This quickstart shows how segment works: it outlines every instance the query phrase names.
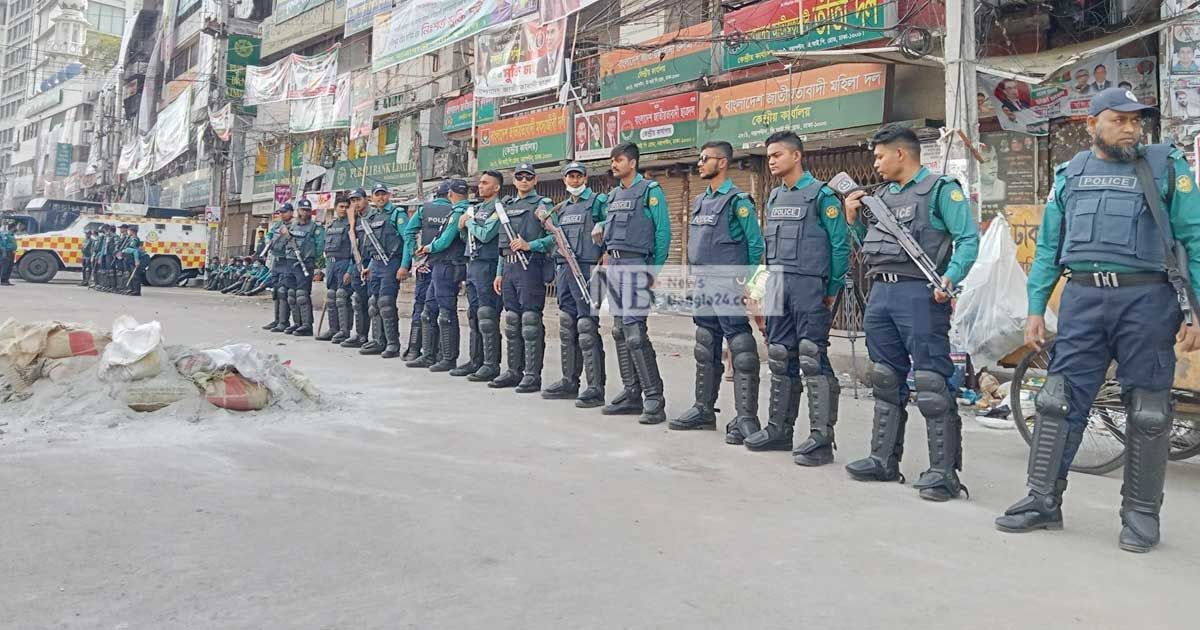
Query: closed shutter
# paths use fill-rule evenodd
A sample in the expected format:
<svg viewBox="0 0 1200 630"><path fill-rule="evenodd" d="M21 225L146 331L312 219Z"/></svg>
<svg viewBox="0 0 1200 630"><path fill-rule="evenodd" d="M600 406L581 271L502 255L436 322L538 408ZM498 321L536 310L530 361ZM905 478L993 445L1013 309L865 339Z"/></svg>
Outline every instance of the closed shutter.
<svg viewBox="0 0 1200 630"><path fill-rule="evenodd" d="M690 206L690 188L689 176L685 173L668 174L661 171L648 174L659 183L667 199L671 227L673 236L667 259L667 265L682 265L684 260L686 227Z"/></svg>

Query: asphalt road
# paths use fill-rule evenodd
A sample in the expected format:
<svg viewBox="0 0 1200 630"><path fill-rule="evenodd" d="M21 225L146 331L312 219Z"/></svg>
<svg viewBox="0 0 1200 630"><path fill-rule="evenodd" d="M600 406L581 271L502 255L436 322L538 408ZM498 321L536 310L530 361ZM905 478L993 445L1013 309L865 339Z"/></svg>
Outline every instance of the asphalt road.
<svg viewBox="0 0 1200 630"><path fill-rule="evenodd" d="M989 430L965 418L965 472L972 499L942 504L922 502L910 485L855 483L841 467L867 450L871 402L843 399L836 465L802 470L784 453L757 454L723 444L720 433L677 433L527 395L502 392L316 342L264 333L265 304L189 289L147 289L142 300L95 293L65 283L0 289L0 318L90 320L106 326L120 313L161 321L168 343L250 342L277 352L314 378L327 395L327 410L271 423L132 423L60 437L6 435L0 446L3 507L0 511L0 627L7 628L910 628L1191 628L1198 614L1185 606L1200 581L1200 465L1171 464L1161 548L1142 557L1117 550L1120 475L1071 477L1064 531L1017 536L995 532L991 519L1024 493L1025 448L1015 432ZM661 352L671 415L691 404L691 355ZM926 463L924 428L914 407L903 470L913 480ZM557 348L548 349L547 381L557 373ZM725 383L721 401L731 410L731 384ZM610 395L617 390L616 365L610 365Z"/></svg>

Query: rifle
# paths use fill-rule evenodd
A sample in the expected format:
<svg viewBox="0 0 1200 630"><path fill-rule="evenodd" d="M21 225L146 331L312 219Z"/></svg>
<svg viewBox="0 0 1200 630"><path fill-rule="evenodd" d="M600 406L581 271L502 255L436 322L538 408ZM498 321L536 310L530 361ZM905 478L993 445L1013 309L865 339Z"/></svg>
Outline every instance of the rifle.
<svg viewBox="0 0 1200 630"><path fill-rule="evenodd" d="M364 233L373 249L376 256L386 265L390 264L390 256L384 252L382 247L371 227L369 221L364 217L362 224L364 228Z"/></svg>
<svg viewBox="0 0 1200 630"><path fill-rule="evenodd" d="M869 194L862 198L864 220L877 225L880 230L892 236L929 282L932 288L945 291L935 265L928 255L906 230L901 226L892 211L876 196ZM878 189L882 184L871 187L860 187L846 172L841 172L829 181L829 186L843 196L859 190L867 190ZM953 298L962 290L959 286L949 292Z"/></svg>
<svg viewBox="0 0 1200 630"><path fill-rule="evenodd" d="M415 260L413 265L416 267L420 267L427 264L429 254L426 254ZM451 221L447 217L447 221L439 231L437 237L435 237L435 241L440 238L451 225ZM458 228L456 223L453 227L456 231ZM420 243L418 240L418 249L421 247ZM420 238L418 234L418 239Z"/></svg>
<svg viewBox="0 0 1200 630"><path fill-rule="evenodd" d="M301 251L294 239L289 232L286 237L287 241L286 246L290 247L291 251L295 256L305 278L310 278L310 273L304 262Z"/></svg>
<svg viewBox="0 0 1200 630"><path fill-rule="evenodd" d="M477 250L478 246L475 238L469 229L467 229L467 237L466 248L468 257L473 258ZM481 200L474 200L473 203L465 213L468 218L468 221L473 221L475 216L475 212L478 204L481 203Z"/></svg>
<svg viewBox="0 0 1200 630"><path fill-rule="evenodd" d="M1135 164L1135 169L1143 195L1164 241L1166 268L1168 279L1176 293L1185 324L1189 326L1193 325L1195 317L1194 306L1197 302L1192 286L1188 266L1188 252L1179 241L1174 238L1157 191L1151 188L1151 182L1155 181L1149 165L1143 154Z"/></svg>
<svg viewBox="0 0 1200 630"><path fill-rule="evenodd" d="M548 211L539 212L538 217L544 227L554 238L556 245L568 267L584 299L590 308L594 308L595 304L592 299L589 285L569 244L560 226L555 225L552 219L553 214L566 204L565 200Z"/></svg>
<svg viewBox="0 0 1200 630"><path fill-rule="evenodd" d="M509 217L500 200L497 200L495 204L495 210L502 227L510 241L516 240L517 237L511 226ZM521 265L523 269L528 270L528 259L523 251L513 250L512 251Z"/></svg>

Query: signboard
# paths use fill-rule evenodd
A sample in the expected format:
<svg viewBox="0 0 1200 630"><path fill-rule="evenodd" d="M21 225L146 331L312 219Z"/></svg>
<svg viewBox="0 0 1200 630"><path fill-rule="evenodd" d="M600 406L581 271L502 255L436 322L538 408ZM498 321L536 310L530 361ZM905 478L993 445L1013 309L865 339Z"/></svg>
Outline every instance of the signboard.
<svg viewBox="0 0 1200 630"><path fill-rule="evenodd" d="M262 22L262 33L261 56L268 56L310 39L329 30L334 25L345 24L346 5L344 0L326 0L325 2L314 7L289 19L282 17L278 12Z"/></svg>
<svg viewBox="0 0 1200 630"><path fill-rule="evenodd" d="M616 144L628 141L638 143L641 153L651 153L697 146L697 124L699 113L697 92L689 92L653 100L578 114L574 116L573 139L575 160L607 159Z"/></svg>
<svg viewBox="0 0 1200 630"><path fill-rule="evenodd" d="M470 129L472 125L472 116L474 113L474 122L476 126L493 121L496 116L495 103L494 99L475 99L472 92L446 102L443 132L450 132Z"/></svg>
<svg viewBox="0 0 1200 630"><path fill-rule="evenodd" d="M1017 132L995 132L981 134L980 152L984 160L979 166L980 180L979 192L981 205L981 215L985 222L1003 211L1009 206L1037 204L1045 198L1047 190L1037 190L1039 182L1037 163L1039 144L1044 152L1045 139Z"/></svg>
<svg viewBox="0 0 1200 630"><path fill-rule="evenodd" d="M276 184L274 187L274 198L277 204L282 204L288 201L292 198L292 188L290 184Z"/></svg>
<svg viewBox="0 0 1200 630"><path fill-rule="evenodd" d="M323 0L276 0L273 15L276 22L282 22L288 20L312 9L320 4Z"/></svg>
<svg viewBox="0 0 1200 630"><path fill-rule="evenodd" d="M509 0L406 0L391 10L375 15L372 36L372 71L376 72L431 52L476 34L488 28L505 23L511 19L511 8Z"/></svg>
<svg viewBox="0 0 1200 630"><path fill-rule="evenodd" d="M222 210L221 206L205 206L205 219L209 224L221 222Z"/></svg>
<svg viewBox="0 0 1200 630"><path fill-rule="evenodd" d="M888 3L875 0L767 0L727 13L724 17L723 34L727 42L723 47L722 68L727 71L774 61L773 51L790 50L812 50L837 48L885 37L885 26Z"/></svg>
<svg viewBox="0 0 1200 630"><path fill-rule="evenodd" d="M707 22L639 43L645 50L615 50L600 54L601 100L642 92L694 80L711 72L712 43L705 41L686 41L698 38L710 38L712 34L712 24Z"/></svg>
<svg viewBox="0 0 1200 630"><path fill-rule="evenodd" d="M505 168L525 162L537 164L565 159L567 154L566 137L566 127L567 117L565 108L556 108L487 124L479 128L478 159L478 170Z"/></svg>
<svg viewBox="0 0 1200 630"><path fill-rule="evenodd" d="M398 162L395 152L379 156L372 156L365 160L367 168L365 182L365 187L369 190L375 182L395 187L416 183L416 165L409 156L404 156L404 160ZM363 171L364 159L360 158L353 160L342 160L335 164L332 188L336 190L344 190L358 187L364 182Z"/></svg>
<svg viewBox="0 0 1200 630"><path fill-rule="evenodd" d="M352 35L366 30L372 27L375 15L392 10L392 0L347 0L346 18L344 32L344 37L348 38Z"/></svg>
<svg viewBox="0 0 1200 630"><path fill-rule="evenodd" d="M55 177L65 177L70 174L70 168L73 157L73 145L66 143L56 143L54 173Z"/></svg>
<svg viewBox="0 0 1200 630"><path fill-rule="evenodd" d="M561 86L565 35L565 20L541 24L534 19L507 25L479 34L475 40L474 90L480 97L505 97L532 93L554 89Z"/></svg>
<svg viewBox="0 0 1200 630"><path fill-rule="evenodd" d="M700 131L703 136L725 139L736 147L747 148L761 146L767 136L776 131L789 129L800 135L836 129L876 124L882 122L884 105L885 66L881 64L842 64L763 80L702 93L700 97Z"/></svg>
<svg viewBox="0 0 1200 630"><path fill-rule="evenodd" d="M231 33L229 37L227 52L226 85L226 93L229 99L235 103L240 105L245 92L246 66L257 66L261 59L261 38ZM257 115L257 106L243 106L241 110L250 115Z"/></svg>

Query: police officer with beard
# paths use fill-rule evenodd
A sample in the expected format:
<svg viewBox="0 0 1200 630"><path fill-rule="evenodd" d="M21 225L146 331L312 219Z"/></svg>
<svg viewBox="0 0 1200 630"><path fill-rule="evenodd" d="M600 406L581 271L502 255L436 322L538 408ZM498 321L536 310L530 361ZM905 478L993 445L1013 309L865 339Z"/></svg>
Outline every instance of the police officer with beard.
<svg viewBox="0 0 1200 630"><path fill-rule="evenodd" d="M1187 266L1194 288L1200 275L1200 196L1183 153L1169 144L1142 145L1144 114L1154 108L1140 104L1132 92L1115 87L1098 93L1091 102L1087 121L1093 145L1058 168L1045 211L1028 280L1029 316L1024 339L1033 348L1045 345L1045 308L1060 275L1067 275L1058 313L1059 329L1053 344L1046 382L1036 397L1037 418L1028 467L1029 494L996 519L997 529L1010 533L1063 528L1062 505L1069 468L1082 440L1094 398L1105 379L1110 362L1115 359L1127 417L1119 547L1130 552L1149 552L1160 540L1159 523L1174 411L1170 393L1175 370L1175 342L1184 353L1200 349L1200 328L1183 320L1175 287L1168 283L1167 268ZM1170 255L1176 242L1184 247L1183 259Z"/></svg>
<svg viewBox="0 0 1200 630"><path fill-rule="evenodd" d="M914 485L922 499L941 502L957 498L963 490L957 473L961 468L961 421L948 380L953 373L949 340L952 288L966 276L976 257L979 239L974 215L962 190L953 178L936 176L920 164L920 144L913 130L896 125L885 125L873 135L875 168L884 179L892 182L878 196L933 261L942 283L934 289L894 237L873 223L868 227L858 220L864 191L852 192L845 200L846 221L858 232L866 232L863 248L872 282L864 318L875 403L870 456L847 464L849 474L859 481L884 481L903 480L898 467L902 455L908 393L906 379L910 366L914 371L918 407L926 420L930 465Z"/></svg>
<svg viewBox="0 0 1200 630"><path fill-rule="evenodd" d="M352 264L348 212L349 202L347 198L339 196L335 199L334 218L325 229L324 255L326 266L325 280L326 288L326 307L330 324L328 330L314 338L319 341L329 341L338 344L349 339L352 323L349 287L341 283Z"/></svg>
<svg viewBox="0 0 1200 630"><path fill-rule="evenodd" d="M378 355L386 359L400 357L398 312L396 303L400 282L407 277L407 270L401 265L408 254L401 232L409 216L406 207L393 205L390 200L390 189L379 183L374 188L372 205L369 214L361 220L365 223L362 233L358 235L360 245L363 249L363 263L368 267L361 272L361 276L367 283L368 297L368 314L372 322L371 326L380 332L359 350L361 355ZM364 233L368 225L383 251L378 253Z"/></svg>
<svg viewBox="0 0 1200 630"><path fill-rule="evenodd" d="M421 233L423 245L415 251L414 257L429 259L432 281L422 317L437 321L438 337L436 341L440 356L436 362L432 343L418 360L405 364L410 367L426 367L433 372L447 372L455 368L460 349L460 334L457 309L459 287L465 278L465 239L459 229L460 218L466 211L469 204L467 200L468 186L463 179L451 179L440 184L432 201L418 209L410 219L405 229L406 241L413 243L417 232ZM403 268L408 268L410 262L407 255ZM434 341L426 337L423 342Z"/></svg>
<svg viewBox="0 0 1200 630"><path fill-rule="evenodd" d="M501 341L499 315L501 308L500 296L493 287L500 258L498 234L501 229L495 208L503 182L503 174L493 170L482 172L479 180L478 191L481 202L473 209L468 209L460 219L460 224L467 232L474 245L467 268L468 299L476 302L470 307L475 309L482 356L480 366L466 377L473 382L489 382L499 376Z"/></svg>
<svg viewBox="0 0 1200 630"><path fill-rule="evenodd" d="M276 220L269 229L266 236L267 244L266 248L272 256L271 281L272 293L275 309L275 320L262 328L277 333L285 332L290 325L291 311L288 300L288 290L284 285L284 276L288 273L289 267L284 253L285 247L284 239L279 232L292 221L294 209L290 202L286 202L279 209Z"/></svg>

